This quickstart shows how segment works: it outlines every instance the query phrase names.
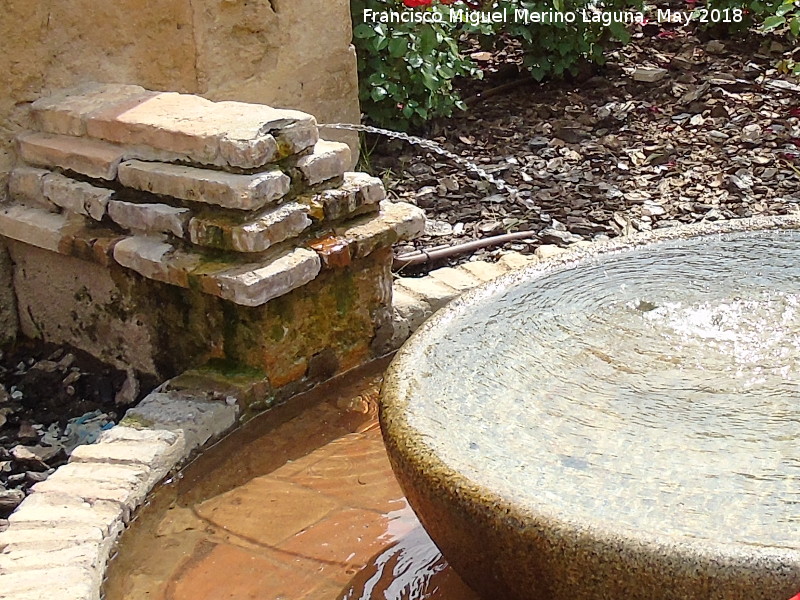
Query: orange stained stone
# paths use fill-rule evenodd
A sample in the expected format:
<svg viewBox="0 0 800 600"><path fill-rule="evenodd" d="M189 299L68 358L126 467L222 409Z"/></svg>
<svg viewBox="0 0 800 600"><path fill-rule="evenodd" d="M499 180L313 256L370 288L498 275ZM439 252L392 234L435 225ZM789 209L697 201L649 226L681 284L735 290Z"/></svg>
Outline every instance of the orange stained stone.
<svg viewBox="0 0 800 600"><path fill-rule="evenodd" d="M165 588L164 600L294 600L317 597L322 598L330 591L341 589L341 585L327 579L301 559L289 556L270 550L253 551L227 544L214 544L209 551L207 544L200 544L198 550L180 570ZM335 598L334 592L328 598Z"/></svg>
<svg viewBox="0 0 800 600"><path fill-rule="evenodd" d="M239 487L199 504L196 509L198 516L214 525L254 543L271 546L312 525L340 506L338 502L315 491L290 482L278 480L268 476L258 477Z"/></svg>
<svg viewBox="0 0 800 600"><path fill-rule="evenodd" d="M332 268L340 268L347 267L351 262L350 246L346 239L330 235L328 236L311 241L308 245L319 254L325 265Z"/></svg>
<svg viewBox="0 0 800 600"><path fill-rule="evenodd" d="M282 387L300 379L306 374L308 367L308 362L304 359L284 367L282 370L270 375L270 381L274 388L278 388Z"/></svg>

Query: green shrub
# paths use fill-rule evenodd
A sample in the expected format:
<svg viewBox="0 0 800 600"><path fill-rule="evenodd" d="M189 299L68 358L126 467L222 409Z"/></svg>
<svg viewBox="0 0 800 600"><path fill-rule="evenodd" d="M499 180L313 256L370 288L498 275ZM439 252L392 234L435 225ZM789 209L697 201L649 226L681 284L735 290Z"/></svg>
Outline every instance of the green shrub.
<svg viewBox="0 0 800 600"><path fill-rule="evenodd" d="M431 118L451 115L455 109L466 108L452 85L455 76L480 77L481 72L474 63L460 52L458 39L465 34L480 38L482 47L489 49L507 43L509 39L518 40L524 52L523 64L537 80L576 71L585 61L602 62L604 49L613 40L628 41L629 35L624 23L584 23L580 17L574 22L523 23L512 18L500 23L457 22L450 17L452 11L463 11L468 14L480 15L460 3L447 6L443 1L411 10L442 14L442 23L385 23L364 21L364 9L371 9L374 13L404 10L400 0L351 0L354 25L354 43L358 54L359 94L363 111L371 120L380 125L406 130L410 127L419 127ZM591 7L606 13L640 8L643 0L483 0L483 13L506 10L508 15L514 15L517 9L538 13L576 12Z"/></svg>
<svg viewBox="0 0 800 600"><path fill-rule="evenodd" d="M516 10L526 10L532 13L571 13L579 15L572 24L554 18L546 23L526 23L520 20L510 19L504 23L480 26L474 29L484 37L482 46L493 47L509 38L518 40L522 45L524 65L538 81L550 76L559 77L569 72L575 74L583 62L603 63L603 51L614 40L626 42L631 38L626 25L620 19L609 23L595 22L584 22L581 11L591 12L592 7L601 13L621 15L625 10L632 14L642 8L642 0L608 0L597 2L590 0L542 0L536 1L514 0L497 0L492 4L495 10L507 10L510 15Z"/></svg>
<svg viewBox="0 0 800 600"><path fill-rule="evenodd" d="M457 41L458 26L450 23L448 6L437 6L413 9L419 11L440 12L444 14L443 23L395 23L363 22L364 9L368 8L378 12L404 9L399 0L352 0L351 5L354 22L354 43L358 54L359 94L363 112L377 124L404 130L420 126L429 119L441 116L450 116L455 108L464 109L464 105L453 86L453 79L458 76L480 77L480 72L474 63L460 53Z"/></svg>

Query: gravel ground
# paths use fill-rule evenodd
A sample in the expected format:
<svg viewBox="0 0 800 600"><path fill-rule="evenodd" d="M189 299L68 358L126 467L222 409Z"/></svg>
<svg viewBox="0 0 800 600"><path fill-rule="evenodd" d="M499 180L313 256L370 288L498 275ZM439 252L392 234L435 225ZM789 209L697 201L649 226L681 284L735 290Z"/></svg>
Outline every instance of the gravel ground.
<svg viewBox="0 0 800 600"><path fill-rule="evenodd" d="M78 444L94 441L103 429L111 426L125 411L143 396L136 376L107 366L80 350L32 341L22 341L12 348L0 353L0 520L8 516L24 498L30 487L43 480L67 459L69 454Z"/></svg>
<svg viewBox="0 0 800 600"><path fill-rule="evenodd" d="M800 86L796 80L775 71L774 64L791 54L777 39L753 35L742 39L704 40L705 32L686 27L663 28L647 24L637 32L633 43L609 54L607 64L570 81L537 84L515 67L518 56L511 47L498 56L476 51L487 75L482 82L465 82L461 91L471 108L466 112L433 124L429 137L519 189L519 195L500 194L488 184L436 154L399 142L367 138L366 166L385 180L390 196L425 208L430 221L424 237L397 249L398 254L461 243L508 232L531 231L531 238L503 246L528 254L544 243L564 245L583 239L591 240L684 223L800 211ZM449 265L473 258L491 259L502 248L490 248L448 260ZM404 274L422 273L446 263L440 262L406 270Z"/></svg>

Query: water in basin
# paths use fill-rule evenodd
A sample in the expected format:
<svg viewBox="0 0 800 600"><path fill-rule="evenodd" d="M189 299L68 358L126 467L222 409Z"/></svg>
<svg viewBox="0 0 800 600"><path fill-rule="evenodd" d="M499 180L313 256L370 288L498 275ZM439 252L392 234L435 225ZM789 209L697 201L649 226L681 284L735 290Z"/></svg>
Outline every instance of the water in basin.
<svg viewBox="0 0 800 600"><path fill-rule="evenodd" d="M414 404L408 409L408 422L443 463L504 499L558 520L626 531L631 535L654 533L722 544L740 544L800 549L800 451L796 442L800 429L800 233L792 231L729 234L671 242L618 254L589 265L512 286L490 303L476 303L482 310L452 315L439 341L423 351L427 364L414 382Z"/></svg>

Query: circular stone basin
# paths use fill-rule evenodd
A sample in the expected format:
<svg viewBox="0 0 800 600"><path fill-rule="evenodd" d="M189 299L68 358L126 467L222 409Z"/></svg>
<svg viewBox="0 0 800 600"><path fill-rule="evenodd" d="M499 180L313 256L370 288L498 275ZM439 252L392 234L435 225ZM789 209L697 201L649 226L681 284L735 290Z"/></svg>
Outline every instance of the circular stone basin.
<svg viewBox="0 0 800 600"><path fill-rule="evenodd" d="M503 277L454 302L426 323L399 352L387 375L382 394L381 423L393 468L420 520L458 573L483 597L546 600L786 600L800 590L800 229L798 219L775 218L676 228L628 240L609 242L582 254L573 253Z"/></svg>

